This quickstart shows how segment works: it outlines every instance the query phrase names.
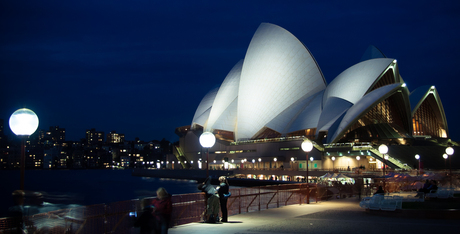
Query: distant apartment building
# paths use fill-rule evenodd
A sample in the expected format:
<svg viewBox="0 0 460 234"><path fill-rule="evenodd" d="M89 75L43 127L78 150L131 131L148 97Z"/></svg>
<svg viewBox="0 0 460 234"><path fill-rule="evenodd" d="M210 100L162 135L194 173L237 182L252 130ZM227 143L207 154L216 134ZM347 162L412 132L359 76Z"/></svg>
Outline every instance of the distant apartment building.
<svg viewBox="0 0 460 234"><path fill-rule="evenodd" d="M34 168L38 169L43 168L44 158L44 151L42 147L28 147L27 150L27 152L25 152L25 158L26 168Z"/></svg>
<svg viewBox="0 0 460 234"><path fill-rule="evenodd" d="M0 148L3 148L6 144L6 137L4 133L4 120L2 119L0 119Z"/></svg>
<svg viewBox="0 0 460 234"><path fill-rule="evenodd" d="M120 167L127 168L130 166L130 157L126 155L127 156L121 156L120 159Z"/></svg>
<svg viewBox="0 0 460 234"><path fill-rule="evenodd" d="M104 132L100 131L96 131L95 128L93 128L89 130L86 130L86 139L89 145L95 145L102 144L104 141Z"/></svg>
<svg viewBox="0 0 460 234"><path fill-rule="evenodd" d="M124 134L116 133L116 131L113 131L107 134L107 138L106 142L110 144L124 143L125 136Z"/></svg>
<svg viewBox="0 0 460 234"><path fill-rule="evenodd" d="M43 161L42 165L44 169L59 168L63 168L63 165L65 165L65 162L61 162L62 157L60 156L61 152L60 147L52 147L54 148L45 149L44 152Z"/></svg>
<svg viewBox="0 0 460 234"><path fill-rule="evenodd" d="M102 149L103 148L97 149L97 147L95 148L89 148L85 149L84 156L86 164L86 168L108 168L112 166L113 164L112 158L112 154Z"/></svg>
<svg viewBox="0 0 460 234"><path fill-rule="evenodd" d="M0 169L4 169L13 168L15 163L14 164L15 154L15 149L10 147L11 146L6 146L3 148L1 148L0 155Z"/></svg>
<svg viewBox="0 0 460 234"><path fill-rule="evenodd" d="M140 141L138 141L134 143L134 149L140 151L144 150L149 144L146 142Z"/></svg>
<svg viewBox="0 0 460 234"><path fill-rule="evenodd" d="M0 119L0 169L4 169L8 168L8 164L9 160L8 161L9 153L9 148L7 145L7 141L6 137L4 133L4 120L2 119Z"/></svg>
<svg viewBox="0 0 460 234"><path fill-rule="evenodd" d="M66 133L65 128L61 128L58 126L51 126L53 127L49 127L49 131L39 130L38 133L39 142L44 145L52 146L56 146L65 141L65 137Z"/></svg>
<svg viewBox="0 0 460 234"><path fill-rule="evenodd" d="M1 154L5 153L5 150L9 147L8 144L8 138L6 134L5 133L4 124L4 120L2 119L0 119L0 152Z"/></svg>
<svg viewBox="0 0 460 234"><path fill-rule="evenodd" d="M65 128L61 128L58 126L52 126L54 127L49 127L49 131L46 132L47 135L50 136L51 139L56 142L61 142L65 141L65 132L66 134Z"/></svg>

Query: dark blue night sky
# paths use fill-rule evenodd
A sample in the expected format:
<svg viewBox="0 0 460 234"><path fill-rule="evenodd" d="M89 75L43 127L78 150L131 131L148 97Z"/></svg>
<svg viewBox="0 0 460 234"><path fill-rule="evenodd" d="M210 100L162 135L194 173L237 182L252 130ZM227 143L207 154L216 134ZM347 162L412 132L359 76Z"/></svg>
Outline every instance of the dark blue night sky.
<svg viewBox="0 0 460 234"><path fill-rule="evenodd" d="M142 140L178 140L174 128L190 124L196 108L204 95L212 88L220 84L234 65L243 57L254 33L262 21L282 26L302 41L315 57L328 83L349 67L359 62L362 55L369 45L377 46L387 57L398 59L401 75L411 91L422 85L435 85L440 94L449 125L449 132L452 140L460 140L458 100L460 65L460 1L314 1L235 1L156 1L148 0L126 1L67 1L57 0L35 1L5 1L0 1L0 59L1 95L0 116L7 126L9 117L15 110L24 107L32 109L39 117L41 130L56 125L67 129L67 140L79 140L87 129L93 128L107 133L114 130L125 134L128 141L138 137Z"/></svg>

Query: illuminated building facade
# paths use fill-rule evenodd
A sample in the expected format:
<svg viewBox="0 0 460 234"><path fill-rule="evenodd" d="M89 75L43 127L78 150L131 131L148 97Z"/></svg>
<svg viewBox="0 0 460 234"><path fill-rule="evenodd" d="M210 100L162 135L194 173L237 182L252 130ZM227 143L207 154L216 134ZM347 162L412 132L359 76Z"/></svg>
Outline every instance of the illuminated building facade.
<svg viewBox="0 0 460 234"><path fill-rule="evenodd" d="M38 134L39 142L45 145L51 145L49 146L58 145L65 141L66 132L65 128L61 128L58 126L51 126L53 127L49 127L49 131L38 130Z"/></svg>
<svg viewBox="0 0 460 234"><path fill-rule="evenodd" d="M89 145L95 145L102 144L104 140L104 132L100 131L97 131L93 128L94 129L86 130L86 139Z"/></svg>
<svg viewBox="0 0 460 234"><path fill-rule="evenodd" d="M326 167L333 163L327 157L333 149L339 154L335 147L341 144L348 145L347 155L355 157L362 154L364 147L369 157L368 164L371 158L378 159L383 156L374 150L376 144L407 145L412 139L420 137L448 140L449 136L446 118L439 94L434 86L421 87L410 92L400 74L397 60L386 56L376 48L372 46L365 52L360 62L348 68L327 84L322 72L310 51L293 34L278 26L264 22L259 26L250 43L244 59L238 62L230 71L220 86L208 92L198 106L190 126L177 127L176 132L180 137L180 144L176 151L176 157L182 161L198 161L204 152L198 141L200 134L205 131L214 132L218 142L210 150L212 161L224 165L224 162L234 162L233 167L247 166L257 168L256 163L273 168L280 164L284 167L292 167L293 161L306 165L304 154L299 148L302 140L307 137L315 142L315 149L312 153L317 166ZM403 161L397 159L387 162L393 168L412 168L412 161ZM354 145L364 145L359 153Z"/></svg>
<svg viewBox="0 0 460 234"><path fill-rule="evenodd" d="M107 134L107 143L112 144L123 143L124 141L125 136L124 134L116 133L116 131L113 131Z"/></svg>

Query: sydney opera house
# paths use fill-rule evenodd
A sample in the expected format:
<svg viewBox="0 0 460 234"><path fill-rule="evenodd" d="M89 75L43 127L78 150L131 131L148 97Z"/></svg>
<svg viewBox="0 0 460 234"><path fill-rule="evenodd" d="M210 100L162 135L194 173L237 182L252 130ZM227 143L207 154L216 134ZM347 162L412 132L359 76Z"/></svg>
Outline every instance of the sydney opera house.
<svg viewBox="0 0 460 234"><path fill-rule="evenodd" d="M328 84L317 62L306 46L288 31L276 25L264 23L259 26L248 47L245 57L232 68L219 87L207 93L197 107L190 125L176 128L176 132L180 137L180 142L176 149L176 156L184 167L202 168L209 152L209 169L233 168L276 169L305 171L306 165L311 169L343 169L352 170L359 167L374 169L382 168L384 162L392 169L416 169L421 165L425 168L441 169L445 167L444 150L450 142L447 122L440 96L434 86L423 86L410 91L400 74L397 59L387 57L375 47L371 46L365 52L361 60L341 73ZM218 140L210 149L203 148L198 139L203 132L212 132ZM308 155L310 161L306 164L306 155L300 147L305 137L314 142L314 148ZM377 147L383 143L389 146L388 159L384 160ZM413 157L417 154L421 157L422 163Z"/></svg>

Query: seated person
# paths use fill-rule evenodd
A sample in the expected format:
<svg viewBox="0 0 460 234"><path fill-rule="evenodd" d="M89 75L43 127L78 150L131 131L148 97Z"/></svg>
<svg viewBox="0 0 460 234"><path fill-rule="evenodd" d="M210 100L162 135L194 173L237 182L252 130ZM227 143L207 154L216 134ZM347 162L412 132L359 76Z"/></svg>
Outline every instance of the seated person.
<svg viewBox="0 0 460 234"><path fill-rule="evenodd" d="M427 190L428 188L431 184L429 180L427 179L424 184L423 187L418 190L418 192L422 192L425 193L429 190Z"/></svg>
<svg viewBox="0 0 460 234"><path fill-rule="evenodd" d="M436 191L438 189L437 184L438 183L434 180L430 180L432 181L427 180L428 184L424 184L428 186L423 186L425 187L419 190L417 195L416 196L416 197L420 197L425 194L427 193L431 193L432 191Z"/></svg>
<svg viewBox="0 0 460 234"><path fill-rule="evenodd" d="M434 191L436 191L438 189L437 184L438 183L434 180L431 180L430 185L427 189L427 191L428 193Z"/></svg>
<svg viewBox="0 0 460 234"><path fill-rule="evenodd" d="M385 192L384 191L381 185L380 187L379 185L378 190L373 194L376 195L384 195Z"/></svg>

